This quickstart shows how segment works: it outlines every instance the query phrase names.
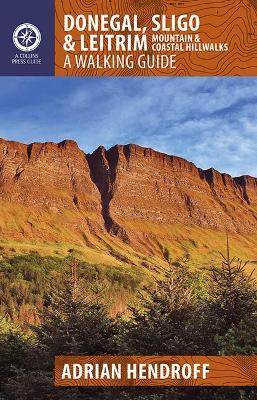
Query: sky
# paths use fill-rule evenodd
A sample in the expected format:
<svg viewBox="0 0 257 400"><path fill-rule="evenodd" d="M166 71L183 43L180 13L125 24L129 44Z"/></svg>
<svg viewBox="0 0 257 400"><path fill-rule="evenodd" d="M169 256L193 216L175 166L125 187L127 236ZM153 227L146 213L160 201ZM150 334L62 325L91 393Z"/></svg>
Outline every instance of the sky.
<svg viewBox="0 0 257 400"><path fill-rule="evenodd" d="M142 77L118 78L90 78L2 77L0 81L0 137L26 143L48 141L58 142L67 139L76 140L81 148L87 153L95 150L100 144L108 148L116 144L134 143L185 158L203 169L212 167L235 176L246 174L257 176L257 78L231 77L190 77L146 78Z"/></svg>

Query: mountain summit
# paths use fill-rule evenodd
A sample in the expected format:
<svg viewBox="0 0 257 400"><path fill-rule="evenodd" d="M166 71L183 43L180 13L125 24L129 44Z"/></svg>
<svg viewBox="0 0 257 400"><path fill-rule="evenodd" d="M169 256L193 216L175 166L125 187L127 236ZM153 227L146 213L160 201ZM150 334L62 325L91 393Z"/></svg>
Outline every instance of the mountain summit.
<svg viewBox="0 0 257 400"><path fill-rule="evenodd" d="M186 160L132 144L126 145L117 145L107 150L101 146L91 154L85 154L74 141L66 140L60 143L35 143L28 145L0 139L0 190L1 216L0 229L3 243L17 242L44 246L54 246L62 251L61 246L82 246L84 252L94 254L93 259L97 252L104 252L106 263L108 257L114 257L120 261L124 258L159 256L166 247L179 256L180 252L190 253L190 245L202 252L213 252L217 240L217 244L227 231L239 246L249 250L249 256L255 258L255 239L257 235L257 179L249 176L234 178L227 174L222 174L213 169L203 170Z"/></svg>

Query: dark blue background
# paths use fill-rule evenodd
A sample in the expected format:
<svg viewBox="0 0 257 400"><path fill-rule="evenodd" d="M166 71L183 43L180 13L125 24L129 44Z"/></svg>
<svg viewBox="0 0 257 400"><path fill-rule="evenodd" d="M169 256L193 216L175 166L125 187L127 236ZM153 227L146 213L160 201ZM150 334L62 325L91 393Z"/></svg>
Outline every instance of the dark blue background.
<svg viewBox="0 0 257 400"><path fill-rule="evenodd" d="M54 75L54 38L55 34L54 29L54 0L7 0L3 2L0 13L0 75L8 76L9 75L16 76L23 75L35 76ZM11 64L11 59L17 54L23 53L14 46L12 36L16 27L24 23L30 23L37 26L41 33L41 44L32 52L28 52L28 54L38 54L38 58L40 58L42 63L41 65L17 65Z"/></svg>

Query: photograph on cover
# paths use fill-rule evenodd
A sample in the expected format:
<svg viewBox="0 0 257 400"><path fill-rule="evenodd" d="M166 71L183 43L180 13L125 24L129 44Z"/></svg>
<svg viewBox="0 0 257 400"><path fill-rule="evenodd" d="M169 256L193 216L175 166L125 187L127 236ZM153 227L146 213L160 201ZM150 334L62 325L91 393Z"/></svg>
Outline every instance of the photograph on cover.
<svg viewBox="0 0 257 400"><path fill-rule="evenodd" d="M75 355L218 356L255 355L257 350L256 334L257 190L257 112L256 78L223 77L137 78L36 78L30 77L2 78L0 92L0 324L0 400L118 399L228 400L257 399L255 387L144 387L136 388L94 387L55 387L54 382L54 357L60 355Z"/></svg>

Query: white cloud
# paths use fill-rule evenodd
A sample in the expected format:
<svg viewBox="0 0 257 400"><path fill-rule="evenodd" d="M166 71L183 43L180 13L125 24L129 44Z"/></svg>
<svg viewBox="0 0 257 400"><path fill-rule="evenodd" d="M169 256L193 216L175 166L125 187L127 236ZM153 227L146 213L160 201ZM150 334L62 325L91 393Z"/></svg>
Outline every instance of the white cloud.
<svg viewBox="0 0 257 400"><path fill-rule="evenodd" d="M12 96L8 100L10 104L9 108L0 110L1 128L4 136L20 140L62 140L67 137L75 139L85 151L92 151L101 144L109 147L117 143L136 143L165 152L182 156L194 162L202 168L212 167L235 175L246 174L257 175L257 78L183 78L98 78L43 80L38 79L13 83ZM4 84L0 90L0 103L6 103L6 92ZM25 97L25 101L15 105L15 94ZM35 89L38 96L35 103Z"/></svg>

